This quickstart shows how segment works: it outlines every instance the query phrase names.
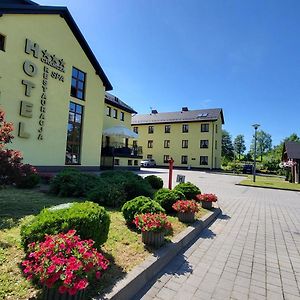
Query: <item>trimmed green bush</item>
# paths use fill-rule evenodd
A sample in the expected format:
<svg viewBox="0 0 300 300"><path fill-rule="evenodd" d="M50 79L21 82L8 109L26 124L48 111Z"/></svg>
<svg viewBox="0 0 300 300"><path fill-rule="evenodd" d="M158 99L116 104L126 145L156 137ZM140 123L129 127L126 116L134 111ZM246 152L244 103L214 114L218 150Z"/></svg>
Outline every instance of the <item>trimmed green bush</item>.
<svg viewBox="0 0 300 300"><path fill-rule="evenodd" d="M121 184L117 184L104 179L100 179L95 188L94 188L88 193L87 198L92 201L108 207L119 207L123 205L126 201L126 194L124 190L124 188Z"/></svg>
<svg viewBox="0 0 300 300"><path fill-rule="evenodd" d="M28 164L22 164L19 168L14 180L16 187L19 188L30 189L36 186L40 181L40 177L37 173L36 169L32 166Z"/></svg>
<svg viewBox="0 0 300 300"><path fill-rule="evenodd" d="M50 182L50 192L59 196L64 197L85 197L90 190L94 188L98 184L99 176L83 173L82 173L75 169L65 169L52 178Z"/></svg>
<svg viewBox="0 0 300 300"><path fill-rule="evenodd" d="M166 188L161 188L163 189L159 189L155 194L154 200L158 202L166 211L167 212L173 212L174 210L172 207L172 206L177 200L181 200L185 199L185 195L180 191L174 190L170 190Z"/></svg>
<svg viewBox="0 0 300 300"><path fill-rule="evenodd" d="M151 187L156 190L158 190L162 188L163 186L163 180L159 177L155 175L151 175L147 176L143 179L150 183Z"/></svg>
<svg viewBox="0 0 300 300"><path fill-rule="evenodd" d="M185 195L186 199L190 200L195 199L195 197L196 195L201 193L201 190L195 185L190 182L185 182L187 183L181 183L176 186L175 186L174 190L176 191L180 191L181 192Z"/></svg>
<svg viewBox="0 0 300 300"><path fill-rule="evenodd" d="M122 208L122 212L125 219L128 224L132 224L132 222L136 214L149 213L160 213L160 212L164 213L165 211L158 202L157 202L153 200L148 197L143 196L139 196L125 203Z"/></svg>
<svg viewBox="0 0 300 300"><path fill-rule="evenodd" d="M102 207L95 203L91 202L78 203L74 202L75 203L64 204L50 208L43 209L33 220L21 226L21 243L26 251L29 243L43 240L46 234L56 234L62 232L67 232L68 230L75 229L82 239L91 239L95 241L95 247L99 248L101 244L102 244L107 240L110 222L110 217L104 207Z"/></svg>
<svg viewBox="0 0 300 300"><path fill-rule="evenodd" d="M130 200L138 196L153 197L154 192L150 184L146 181L140 176L132 172L128 171L106 171L101 174L99 178L104 179L110 184L114 184L120 186L125 192L126 201Z"/></svg>

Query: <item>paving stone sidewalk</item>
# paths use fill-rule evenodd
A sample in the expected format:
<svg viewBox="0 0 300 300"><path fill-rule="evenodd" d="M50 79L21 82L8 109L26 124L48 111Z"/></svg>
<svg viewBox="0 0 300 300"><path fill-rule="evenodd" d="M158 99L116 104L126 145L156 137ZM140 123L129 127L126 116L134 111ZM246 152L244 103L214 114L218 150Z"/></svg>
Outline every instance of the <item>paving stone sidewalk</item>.
<svg viewBox="0 0 300 300"><path fill-rule="evenodd" d="M173 299L223 299L275 299L300 299L300 193L295 192L260 189L237 186L233 185L241 179L236 177L195 172L186 172L187 179L199 185L203 192L213 192L220 196L219 204L223 211L223 215L209 228L205 230L191 246L173 260L161 273L157 280L148 284L136 298L145 300L152 299L162 300Z"/></svg>

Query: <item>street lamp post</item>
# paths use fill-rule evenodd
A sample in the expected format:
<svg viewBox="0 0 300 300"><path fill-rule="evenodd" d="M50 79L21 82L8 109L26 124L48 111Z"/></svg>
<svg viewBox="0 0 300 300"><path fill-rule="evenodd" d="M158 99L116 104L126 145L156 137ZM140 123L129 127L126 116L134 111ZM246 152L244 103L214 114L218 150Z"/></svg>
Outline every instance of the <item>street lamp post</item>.
<svg viewBox="0 0 300 300"><path fill-rule="evenodd" d="M256 151L257 135L257 130L260 125L258 124L253 124L255 125L251 125L253 126L255 130L254 141L254 161L253 176L253 182L257 181L256 180Z"/></svg>

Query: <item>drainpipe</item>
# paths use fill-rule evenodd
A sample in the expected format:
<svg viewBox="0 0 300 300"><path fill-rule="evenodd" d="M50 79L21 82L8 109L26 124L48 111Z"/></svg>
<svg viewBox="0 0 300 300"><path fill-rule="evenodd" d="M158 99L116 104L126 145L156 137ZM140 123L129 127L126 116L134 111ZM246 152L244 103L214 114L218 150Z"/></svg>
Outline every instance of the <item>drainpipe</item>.
<svg viewBox="0 0 300 300"><path fill-rule="evenodd" d="M215 131L214 127L215 129L214 125L214 121L212 124L212 150L211 165L211 169L213 169L214 159L214 149L215 145L214 136L214 129Z"/></svg>

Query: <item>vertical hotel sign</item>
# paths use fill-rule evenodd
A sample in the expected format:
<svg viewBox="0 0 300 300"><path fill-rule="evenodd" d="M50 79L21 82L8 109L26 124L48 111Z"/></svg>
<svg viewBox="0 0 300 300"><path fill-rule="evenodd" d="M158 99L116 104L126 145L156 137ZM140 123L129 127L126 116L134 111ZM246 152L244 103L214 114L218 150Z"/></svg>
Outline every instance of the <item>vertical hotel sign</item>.
<svg viewBox="0 0 300 300"><path fill-rule="evenodd" d="M41 88L41 93L39 96L39 113L38 121L36 125L37 129L36 135L38 140L44 140L44 129L46 117L47 116L48 86L49 79L52 78L60 82L64 82L65 64L64 60L58 58L54 55L48 52L48 50L42 50L38 44L26 38L25 47L25 53L33 56L33 58L38 59L45 64L42 69ZM23 64L23 71L31 80L22 80L22 84L25 88L24 96L28 97L28 101L21 101L20 106L20 116L27 118L33 118L33 108L35 104L30 101L36 87L36 84L32 80L38 76L38 68L36 64L30 60L25 60ZM27 132L24 122L19 122L18 136L22 138L30 138L31 133Z"/></svg>

